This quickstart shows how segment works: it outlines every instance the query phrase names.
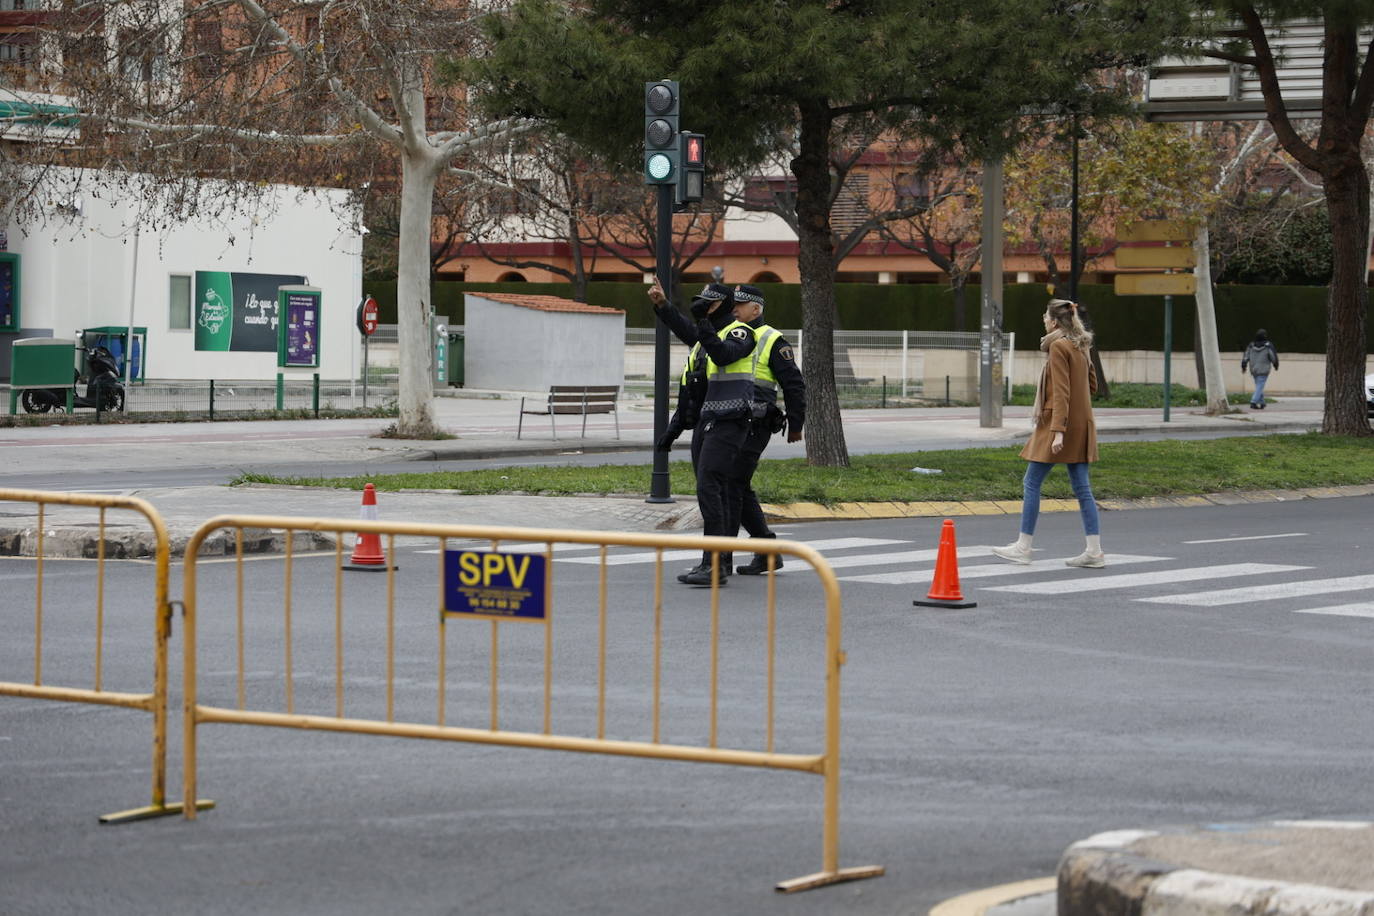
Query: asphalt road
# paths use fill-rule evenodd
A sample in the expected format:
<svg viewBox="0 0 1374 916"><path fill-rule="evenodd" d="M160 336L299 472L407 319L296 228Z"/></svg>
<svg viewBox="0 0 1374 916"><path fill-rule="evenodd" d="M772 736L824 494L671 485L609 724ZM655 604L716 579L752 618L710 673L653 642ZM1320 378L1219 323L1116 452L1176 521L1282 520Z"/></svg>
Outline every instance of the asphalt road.
<svg viewBox="0 0 1374 916"><path fill-rule="evenodd" d="M802 774L523 749L217 725L200 728L200 794L219 804L193 824L175 819L99 828L94 815L146 802L150 733L146 713L0 697L0 799L9 829L0 834L0 894L6 913L589 913L915 913L972 888L1050 874L1067 844L1102 830L1216 821L1369 816L1374 800L1368 768L1374 745L1369 497L1238 506L1103 513L1107 570L1067 570L1059 560L1082 549L1075 515L1044 515L1031 568L1002 564L985 551L1014 537L1015 520L1004 516L959 519L961 585L978 608L956 611L912 607L930 586L938 519L795 525L783 534L821 547L841 580L846 617L841 865L885 864L886 877L784 898L771 885L820 868L821 780ZM554 731L597 733L600 565L594 552L563 550L554 564ZM629 556L607 567L607 736L642 740L652 727L652 565ZM792 563L778 579L777 718L779 750L815 750L820 703L821 608L812 574ZM735 578L721 596L720 744L759 746L764 722L765 582ZM406 544L396 581L395 716L430 723L436 715L438 557L424 544ZM709 734L709 593L669 584L664 598L664 740L700 744ZM335 701L333 568L328 557L299 557L291 570L291 685L296 711L332 713ZM279 557L245 563L245 689L253 709L285 705L284 566ZM348 716L385 716L386 577L353 573L345 581L345 701ZM45 680L87 685L93 673L91 563L45 563ZM104 673L107 689L134 689L148 678L150 566L118 562L108 570ZM199 572L201 701L233 706L237 690L233 564L207 562ZM501 728L538 730L541 724L542 630L512 623L500 631ZM447 722L489 726L489 624L449 623ZM32 619L33 560L0 559L5 608ZM0 645L0 671L32 676L33 644L10 638ZM171 795L179 796L180 740L174 720ZM173 671L180 671L181 623L173 637Z"/></svg>

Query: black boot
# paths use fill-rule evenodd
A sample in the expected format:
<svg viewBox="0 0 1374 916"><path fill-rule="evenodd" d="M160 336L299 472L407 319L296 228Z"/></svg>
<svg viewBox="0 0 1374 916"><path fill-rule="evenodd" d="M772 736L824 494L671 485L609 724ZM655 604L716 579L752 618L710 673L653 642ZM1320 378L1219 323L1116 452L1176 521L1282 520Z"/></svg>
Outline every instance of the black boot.
<svg viewBox="0 0 1374 916"><path fill-rule="evenodd" d="M692 584L688 579L699 576L703 571L709 583L710 569L710 564L700 564L677 576L677 580L681 583L688 584Z"/></svg>
<svg viewBox="0 0 1374 916"><path fill-rule="evenodd" d="M685 574L679 576L678 580L684 584L709 587L712 583L712 569L710 565L702 565ZM728 568L722 565L720 569L719 580L719 586L723 587L728 584L729 575Z"/></svg>
<svg viewBox="0 0 1374 916"><path fill-rule="evenodd" d="M740 575L765 575L768 571L768 565L769 555L756 553L749 564L736 567L735 572ZM774 571L782 569L784 564L782 555L773 555ZM764 537L776 539L776 534L770 533Z"/></svg>
<svg viewBox="0 0 1374 916"><path fill-rule="evenodd" d="M711 554L704 554L700 564L677 577L678 581L684 584L709 586L711 582L712 566ZM730 576L732 555L722 553L720 561L720 570L719 574L720 584L724 585Z"/></svg>

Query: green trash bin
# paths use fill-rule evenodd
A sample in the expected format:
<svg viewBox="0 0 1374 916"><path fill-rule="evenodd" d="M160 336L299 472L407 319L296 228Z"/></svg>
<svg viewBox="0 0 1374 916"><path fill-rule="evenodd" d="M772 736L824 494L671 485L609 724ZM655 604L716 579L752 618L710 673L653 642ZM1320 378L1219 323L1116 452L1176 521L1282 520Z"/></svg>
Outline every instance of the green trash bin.
<svg viewBox="0 0 1374 916"><path fill-rule="evenodd" d="M463 332L451 332L448 336L448 373L447 378L450 386L463 387L464 383L464 370L465 336Z"/></svg>
<svg viewBox="0 0 1374 916"><path fill-rule="evenodd" d="M12 345L10 414L14 414L23 389L41 388L48 389L66 389L66 409L70 414L72 407L73 382L75 375L76 341L71 339L41 338L28 338L14 341Z"/></svg>

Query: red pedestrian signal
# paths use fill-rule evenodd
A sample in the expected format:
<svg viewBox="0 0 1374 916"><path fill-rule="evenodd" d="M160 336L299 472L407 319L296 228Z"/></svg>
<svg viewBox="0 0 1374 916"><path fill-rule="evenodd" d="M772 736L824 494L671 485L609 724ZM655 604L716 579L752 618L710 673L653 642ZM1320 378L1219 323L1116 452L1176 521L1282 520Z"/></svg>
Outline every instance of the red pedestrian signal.
<svg viewBox="0 0 1374 916"><path fill-rule="evenodd" d="M683 131L680 135L679 149L682 171L682 176L677 185L675 199L679 205L703 200L705 184L704 175L705 170L704 151L705 138L702 134Z"/></svg>

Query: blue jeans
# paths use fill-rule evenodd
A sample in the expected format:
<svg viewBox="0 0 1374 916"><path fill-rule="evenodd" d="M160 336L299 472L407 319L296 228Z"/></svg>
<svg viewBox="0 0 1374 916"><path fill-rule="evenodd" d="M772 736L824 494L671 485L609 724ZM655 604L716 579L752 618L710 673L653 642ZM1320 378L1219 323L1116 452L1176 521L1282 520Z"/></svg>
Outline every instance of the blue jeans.
<svg viewBox="0 0 1374 916"><path fill-rule="evenodd" d="M1250 402L1252 404L1260 404L1264 403L1263 394L1267 381L1268 373L1259 375L1253 375L1255 389Z"/></svg>
<svg viewBox="0 0 1374 916"><path fill-rule="evenodd" d="M1055 464L1046 462L1029 461L1023 481L1023 504L1020 530L1022 534L1029 536L1034 534L1039 512L1042 483ZM1090 485L1088 462L1066 464L1074 495L1078 499L1085 535L1099 535L1099 521L1097 507Z"/></svg>

